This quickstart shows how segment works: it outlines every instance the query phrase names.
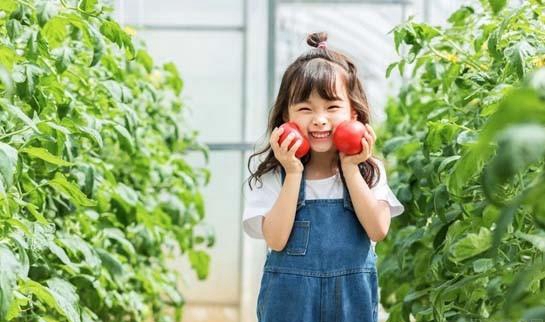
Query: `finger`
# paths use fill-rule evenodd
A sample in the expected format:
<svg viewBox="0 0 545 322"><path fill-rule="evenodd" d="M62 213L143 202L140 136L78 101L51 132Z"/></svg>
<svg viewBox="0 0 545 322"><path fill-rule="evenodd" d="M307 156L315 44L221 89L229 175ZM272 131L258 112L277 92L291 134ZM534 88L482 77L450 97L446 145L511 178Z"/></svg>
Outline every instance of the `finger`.
<svg viewBox="0 0 545 322"><path fill-rule="evenodd" d="M373 138L375 141L376 139L376 134L372 127L368 124L367 123L366 127L368 130L370 134Z"/></svg>
<svg viewBox="0 0 545 322"><path fill-rule="evenodd" d="M271 137L272 138L274 138L277 142L279 138L284 131L284 128L282 127L276 127L273 131Z"/></svg>
<svg viewBox="0 0 545 322"><path fill-rule="evenodd" d="M282 127L275 127L275 128L272 133L272 136L274 136L278 138L284 131L284 128Z"/></svg>
<svg viewBox="0 0 545 322"><path fill-rule="evenodd" d="M288 149L288 147L291 143L294 137L294 134L292 133L290 133L282 143L281 145L281 149L284 151L287 151Z"/></svg>
<svg viewBox="0 0 545 322"><path fill-rule="evenodd" d="M279 149L278 138L278 128L275 128L271 134L271 136L269 142L274 151Z"/></svg>
<svg viewBox="0 0 545 322"><path fill-rule="evenodd" d="M276 127L272 130L270 137L270 142L271 142L276 138L278 137L278 133L279 129L280 128Z"/></svg>
<svg viewBox="0 0 545 322"><path fill-rule="evenodd" d="M374 139L369 132L365 132L367 133L364 133L364 136L369 144L372 145L374 144Z"/></svg>
<svg viewBox="0 0 545 322"><path fill-rule="evenodd" d="M362 145L362 153L361 151L360 155L365 156L368 154L369 150L369 145L366 139L364 138L363 137L361 141Z"/></svg>
<svg viewBox="0 0 545 322"><path fill-rule="evenodd" d="M297 150L301 145L302 144L302 140L300 139L298 139L289 150L289 154L291 155L295 155L295 154Z"/></svg>

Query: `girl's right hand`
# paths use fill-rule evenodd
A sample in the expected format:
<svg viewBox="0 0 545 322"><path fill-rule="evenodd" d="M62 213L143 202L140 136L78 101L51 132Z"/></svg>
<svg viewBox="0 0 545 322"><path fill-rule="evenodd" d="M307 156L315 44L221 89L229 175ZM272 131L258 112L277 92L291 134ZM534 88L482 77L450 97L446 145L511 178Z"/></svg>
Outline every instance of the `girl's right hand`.
<svg viewBox="0 0 545 322"><path fill-rule="evenodd" d="M284 167L286 174L291 173L302 173L304 168L302 163L295 155L295 153L302 143L302 140L297 140L289 150L288 148L290 144L294 138L293 134L288 135L281 145L278 142L281 134L283 133L284 129L280 127L273 129L270 140L270 144L273 150L274 154L276 158L281 164Z"/></svg>

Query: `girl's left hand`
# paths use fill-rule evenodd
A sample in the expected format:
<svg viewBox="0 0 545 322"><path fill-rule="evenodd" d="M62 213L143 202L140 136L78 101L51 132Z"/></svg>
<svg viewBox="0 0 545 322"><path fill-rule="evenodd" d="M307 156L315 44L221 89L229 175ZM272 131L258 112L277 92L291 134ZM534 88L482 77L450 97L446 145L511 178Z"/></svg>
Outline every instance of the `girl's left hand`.
<svg viewBox="0 0 545 322"><path fill-rule="evenodd" d="M351 155L347 155L342 152L339 152L342 167L353 165L357 165L365 161L370 157L371 157L375 141L376 141L376 134L372 128L369 124L365 124L367 131L364 132L364 135L361 140L362 146L362 150L359 154Z"/></svg>

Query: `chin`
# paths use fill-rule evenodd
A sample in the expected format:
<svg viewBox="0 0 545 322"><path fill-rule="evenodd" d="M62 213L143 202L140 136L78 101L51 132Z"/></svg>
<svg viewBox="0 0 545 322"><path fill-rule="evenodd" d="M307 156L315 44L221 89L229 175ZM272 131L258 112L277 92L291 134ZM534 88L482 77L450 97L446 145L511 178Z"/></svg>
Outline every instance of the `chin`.
<svg viewBox="0 0 545 322"><path fill-rule="evenodd" d="M326 147L328 146L323 146L315 147L311 146L311 151L315 152L316 153L329 153L336 152L336 150L334 146L332 146Z"/></svg>

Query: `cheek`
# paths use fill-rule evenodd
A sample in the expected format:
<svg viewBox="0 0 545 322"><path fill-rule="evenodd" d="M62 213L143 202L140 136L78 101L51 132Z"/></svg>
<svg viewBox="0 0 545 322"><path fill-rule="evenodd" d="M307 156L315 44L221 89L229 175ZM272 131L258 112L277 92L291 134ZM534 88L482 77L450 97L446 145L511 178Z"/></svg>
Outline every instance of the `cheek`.
<svg viewBox="0 0 545 322"><path fill-rule="evenodd" d="M304 118L300 117L294 117L290 119L290 121L296 123L300 130L303 135L308 135L307 131L308 123Z"/></svg>
<svg viewBox="0 0 545 322"><path fill-rule="evenodd" d="M338 124L339 124L343 122L348 120L352 120L352 118L350 114L348 113L338 113L340 114L335 116L333 122L335 128Z"/></svg>
<svg viewBox="0 0 545 322"><path fill-rule="evenodd" d="M289 121L292 122L296 123L300 128L302 131L306 127L308 123L310 118L307 116L303 114L295 113L293 113L289 115Z"/></svg>

